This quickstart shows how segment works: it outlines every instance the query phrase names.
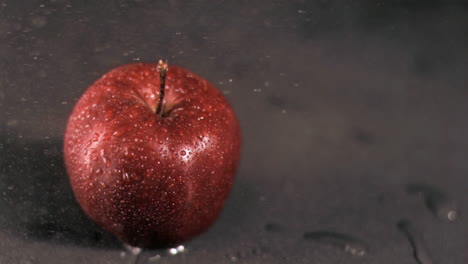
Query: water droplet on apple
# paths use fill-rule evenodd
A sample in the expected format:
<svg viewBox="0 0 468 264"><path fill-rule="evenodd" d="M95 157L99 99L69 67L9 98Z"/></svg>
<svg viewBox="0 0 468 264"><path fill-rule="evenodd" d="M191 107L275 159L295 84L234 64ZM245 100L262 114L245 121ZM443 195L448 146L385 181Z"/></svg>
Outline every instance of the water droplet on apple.
<svg viewBox="0 0 468 264"><path fill-rule="evenodd" d="M126 132L126 128L123 127L118 129L111 135L117 137L118 137L122 135Z"/></svg>
<svg viewBox="0 0 468 264"><path fill-rule="evenodd" d="M108 110L110 111L106 111L106 113L104 115L104 121L108 122L109 121L113 119L115 114L114 115L114 111L112 110Z"/></svg>
<svg viewBox="0 0 468 264"><path fill-rule="evenodd" d="M187 154L185 150L181 150L179 154L182 156L185 156Z"/></svg>
<svg viewBox="0 0 468 264"><path fill-rule="evenodd" d="M146 169L146 176L149 177L154 173L154 169L152 168L148 169Z"/></svg>
<svg viewBox="0 0 468 264"><path fill-rule="evenodd" d="M123 180L125 181L129 181L130 179L130 175L126 172L124 172L123 175Z"/></svg>
<svg viewBox="0 0 468 264"><path fill-rule="evenodd" d="M124 155L127 156L128 156L129 152L129 151L128 147L124 147Z"/></svg>
<svg viewBox="0 0 468 264"><path fill-rule="evenodd" d="M100 155L106 167L109 168L111 164L111 162L109 158L105 156L105 152L103 148L102 150L101 148Z"/></svg>
<svg viewBox="0 0 468 264"><path fill-rule="evenodd" d="M100 168L99 168L95 170L95 174L97 175L101 175L103 172L104 171Z"/></svg>

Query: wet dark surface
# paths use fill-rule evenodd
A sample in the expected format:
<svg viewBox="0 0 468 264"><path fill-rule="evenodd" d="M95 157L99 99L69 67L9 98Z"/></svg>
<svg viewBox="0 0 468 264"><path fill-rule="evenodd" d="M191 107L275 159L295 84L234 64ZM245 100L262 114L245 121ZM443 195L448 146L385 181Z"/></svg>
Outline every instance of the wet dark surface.
<svg viewBox="0 0 468 264"><path fill-rule="evenodd" d="M0 1L0 263L134 263L236 263L417 263L409 237L416 235L433 263L468 263L468 221L464 216L468 206L468 162L467 82L468 42L468 4L448 4L444 1L414 1L409 4L393 4L389 1L208 1L27 1ZM185 67L214 83L226 96L236 110L242 127L244 143L242 159L235 187L220 219L207 233L185 244L185 250L172 256L169 251L144 252L136 259L117 241L86 218L73 198L62 160L62 139L67 118L80 95L99 76L116 66L139 61L153 62L160 58ZM303 238L305 232L325 232L338 229L344 235L357 237L369 245L368 253L360 257ZM453 205L457 205L457 218L450 222L435 216ZM431 188L417 191L421 197L409 194L409 184Z"/></svg>

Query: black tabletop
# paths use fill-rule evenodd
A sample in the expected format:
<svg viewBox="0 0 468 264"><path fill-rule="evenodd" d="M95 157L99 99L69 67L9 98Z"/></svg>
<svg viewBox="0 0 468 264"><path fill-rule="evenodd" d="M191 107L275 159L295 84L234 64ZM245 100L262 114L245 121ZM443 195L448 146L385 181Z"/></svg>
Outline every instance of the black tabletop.
<svg viewBox="0 0 468 264"><path fill-rule="evenodd" d="M0 0L0 263L368 263L458 263L468 263L467 195L468 177L468 93L466 72L468 60L468 5L443 1L323 1L184 1L180 0L88 1L55 0L45 1ZM67 118L79 97L94 80L114 67L133 62L155 62L161 58L189 69L213 83L223 92L238 114L243 134L242 158L234 188L220 218L208 232L184 244L184 252L161 250L145 251L135 256L111 235L103 231L86 217L74 199L63 164L62 141Z"/></svg>

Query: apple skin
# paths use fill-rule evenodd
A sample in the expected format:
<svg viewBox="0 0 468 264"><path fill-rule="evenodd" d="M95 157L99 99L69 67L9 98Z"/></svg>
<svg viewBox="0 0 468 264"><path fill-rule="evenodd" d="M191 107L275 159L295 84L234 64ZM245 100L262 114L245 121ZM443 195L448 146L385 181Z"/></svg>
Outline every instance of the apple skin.
<svg viewBox="0 0 468 264"><path fill-rule="evenodd" d="M169 66L166 77L164 103L165 114L161 116L155 113L160 97L160 77L156 64L139 63L126 65L113 69L90 86L77 103L69 119L64 140L64 157L69 178L75 197L84 211L91 219L123 241L133 246L152 248L168 246L188 240L208 229L220 214L233 184L240 154L241 137L239 125L234 112L222 94L209 82L181 67Z"/></svg>

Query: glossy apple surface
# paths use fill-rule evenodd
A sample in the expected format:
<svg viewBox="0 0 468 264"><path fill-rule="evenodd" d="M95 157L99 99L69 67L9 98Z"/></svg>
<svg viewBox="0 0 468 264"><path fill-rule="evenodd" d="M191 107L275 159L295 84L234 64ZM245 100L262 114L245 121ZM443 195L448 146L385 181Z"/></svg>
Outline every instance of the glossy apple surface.
<svg viewBox="0 0 468 264"><path fill-rule="evenodd" d="M159 104L162 78L158 72L158 65L141 63L118 67L103 76L87 89L76 105L69 119L64 140L64 154L67 171L76 199L90 218L125 242L138 247L159 247L185 241L206 230L218 216L232 187L240 152L240 130L235 114L224 97L212 84L185 69L171 65L166 73L162 116L156 113Z"/></svg>

